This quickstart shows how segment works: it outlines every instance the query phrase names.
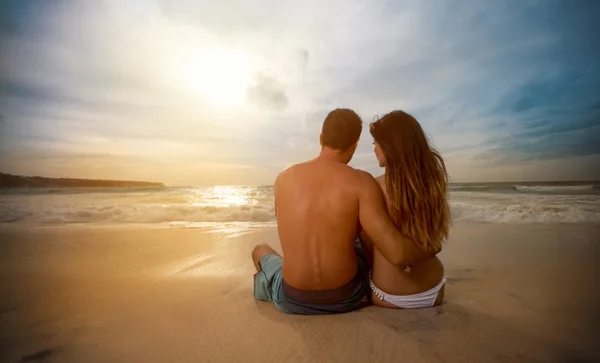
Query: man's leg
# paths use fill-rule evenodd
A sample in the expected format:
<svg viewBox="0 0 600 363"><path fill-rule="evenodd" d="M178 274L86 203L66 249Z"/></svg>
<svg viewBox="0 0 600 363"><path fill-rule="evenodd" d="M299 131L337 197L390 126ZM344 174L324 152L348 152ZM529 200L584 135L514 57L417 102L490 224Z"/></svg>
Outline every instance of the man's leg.
<svg viewBox="0 0 600 363"><path fill-rule="evenodd" d="M282 280L282 267L283 261L282 257L267 244L259 244L252 250L252 258L257 272L253 275L254 281L254 291L253 295L256 300L271 301L277 306L276 300L277 298Z"/></svg>
<svg viewBox="0 0 600 363"><path fill-rule="evenodd" d="M265 255L269 254L273 254L278 256L281 257L278 253L267 244L259 244L254 247L254 248L252 252L252 258L256 271L261 271L261 267L259 263L260 259Z"/></svg>

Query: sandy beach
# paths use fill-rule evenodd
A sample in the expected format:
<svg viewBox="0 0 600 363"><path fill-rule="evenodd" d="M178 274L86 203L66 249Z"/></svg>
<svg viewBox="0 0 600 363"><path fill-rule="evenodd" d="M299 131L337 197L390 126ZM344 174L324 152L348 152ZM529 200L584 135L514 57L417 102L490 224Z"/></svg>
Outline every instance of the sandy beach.
<svg viewBox="0 0 600 363"><path fill-rule="evenodd" d="M448 278L445 302L441 307L412 311L387 310L371 306L349 314L325 317L284 315L268 303L254 301L252 294L253 267L249 254L254 244L267 241L280 249L275 228L211 228L199 229L65 226L34 227L5 225L0 228L0 362L13 362L372 362L591 362L600 360L600 350L597 345L600 295L597 291L600 225L547 225L472 224L464 223L453 226L449 241L441 255Z"/></svg>

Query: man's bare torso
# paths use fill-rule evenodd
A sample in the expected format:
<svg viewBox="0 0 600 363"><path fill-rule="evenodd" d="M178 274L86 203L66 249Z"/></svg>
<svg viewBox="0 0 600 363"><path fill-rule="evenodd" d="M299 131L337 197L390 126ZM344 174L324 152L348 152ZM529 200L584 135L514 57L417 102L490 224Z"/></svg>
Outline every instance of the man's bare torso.
<svg viewBox="0 0 600 363"><path fill-rule="evenodd" d="M354 246L354 242L358 234L359 208L357 193L357 171L346 165L338 162L322 160L314 160L305 163L294 165L281 173L275 183L275 201L279 236L284 254L283 277L287 284L297 289L312 290L324 290L336 288L350 281L357 272L357 264Z"/></svg>

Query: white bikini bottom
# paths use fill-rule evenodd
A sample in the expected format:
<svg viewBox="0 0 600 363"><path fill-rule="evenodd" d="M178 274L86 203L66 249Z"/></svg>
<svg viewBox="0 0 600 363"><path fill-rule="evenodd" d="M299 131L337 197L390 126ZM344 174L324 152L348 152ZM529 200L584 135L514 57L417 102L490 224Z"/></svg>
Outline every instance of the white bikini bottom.
<svg viewBox="0 0 600 363"><path fill-rule="evenodd" d="M371 272L369 272L369 283L372 290L381 301L385 301L400 308L417 308L432 307L434 304L441 289L444 285L446 281L446 277L445 274L439 284L427 291L418 294L408 295L394 295L388 294L380 290L373 282L371 278Z"/></svg>

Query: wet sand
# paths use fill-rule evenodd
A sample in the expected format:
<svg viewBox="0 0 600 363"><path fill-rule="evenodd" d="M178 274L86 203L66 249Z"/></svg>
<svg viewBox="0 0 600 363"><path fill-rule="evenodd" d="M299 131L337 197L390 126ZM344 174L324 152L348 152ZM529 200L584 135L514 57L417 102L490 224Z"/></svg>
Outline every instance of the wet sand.
<svg viewBox="0 0 600 363"><path fill-rule="evenodd" d="M450 239L440 256L446 267L448 283L444 305L435 308L416 310L388 310L371 306L349 314L321 317L284 315L267 302L255 302L252 297L253 266L249 255L255 243L269 242L280 251L275 229L154 229L131 227L29 227L14 225L0 226L0 362L372 362L591 362L600 360L600 349L597 344L600 318L598 294L600 225L532 225L458 224L453 227Z"/></svg>

